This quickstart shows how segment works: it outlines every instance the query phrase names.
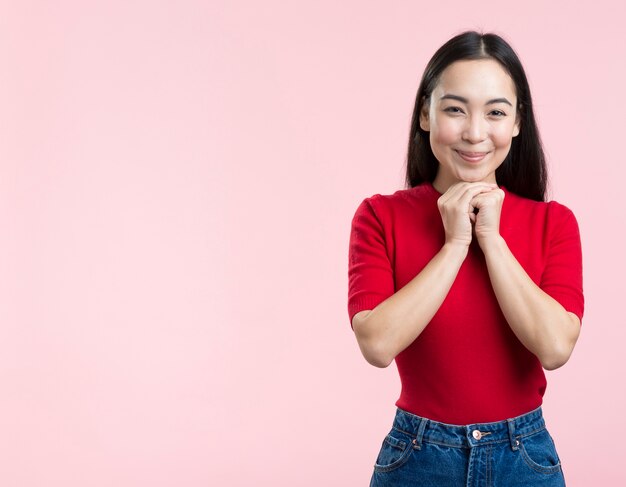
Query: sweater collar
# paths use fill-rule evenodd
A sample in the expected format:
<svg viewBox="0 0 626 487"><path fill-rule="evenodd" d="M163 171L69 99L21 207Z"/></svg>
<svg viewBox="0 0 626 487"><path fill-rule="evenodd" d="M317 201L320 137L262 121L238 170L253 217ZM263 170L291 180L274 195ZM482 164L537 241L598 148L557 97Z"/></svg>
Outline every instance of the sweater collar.
<svg viewBox="0 0 626 487"><path fill-rule="evenodd" d="M433 185L431 181L426 181L422 183L422 184L429 192L435 196L440 197L444 193L440 193ZM509 192L504 185L498 184L499 188L503 190L505 193L506 196Z"/></svg>

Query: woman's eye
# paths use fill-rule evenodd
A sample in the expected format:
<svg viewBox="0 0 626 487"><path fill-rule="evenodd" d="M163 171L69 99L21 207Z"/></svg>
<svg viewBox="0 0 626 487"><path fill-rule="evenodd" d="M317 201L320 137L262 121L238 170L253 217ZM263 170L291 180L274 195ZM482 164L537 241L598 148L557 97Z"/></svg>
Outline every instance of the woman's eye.
<svg viewBox="0 0 626 487"><path fill-rule="evenodd" d="M445 108L444 111L451 113L462 113L462 110L458 107L447 107L449 108Z"/></svg>
<svg viewBox="0 0 626 487"><path fill-rule="evenodd" d="M499 110L494 110L490 113L500 117L506 116L506 115L503 111Z"/></svg>

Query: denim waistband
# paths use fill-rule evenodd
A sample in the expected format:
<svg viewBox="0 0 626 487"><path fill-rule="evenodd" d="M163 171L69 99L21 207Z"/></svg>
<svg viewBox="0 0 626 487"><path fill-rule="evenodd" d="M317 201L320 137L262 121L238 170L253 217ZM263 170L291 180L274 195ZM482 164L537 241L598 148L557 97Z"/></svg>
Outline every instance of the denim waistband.
<svg viewBox="0 0 626 487"><path fill-rule="evenodd" d="M455 425L439 422L418 416L400 408L396 408L396 413L393 423L393 427L409 435L414 437L413 442L414 447L419 449L423 441L452 447L467 448L508 441L514 451L519 448L519 438L524 437L545 429L545 423L540 406L534 410L519 416L497 422L485 423L477 423L465 425Z"/></svg>

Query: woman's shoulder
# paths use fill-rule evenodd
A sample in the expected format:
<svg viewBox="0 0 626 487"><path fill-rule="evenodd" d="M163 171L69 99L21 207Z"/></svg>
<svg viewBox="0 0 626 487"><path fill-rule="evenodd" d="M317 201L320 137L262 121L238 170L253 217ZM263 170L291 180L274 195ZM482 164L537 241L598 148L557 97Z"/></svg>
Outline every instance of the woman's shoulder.
<svg viewBox="0 0 626 487"><path fill-rule="evenodd" d="M412 188L402 189L387 193L376 193L364 198L358 207L355 214L355 218L374 218L380 222L383 226L392 225L399 222L415 219L417 214L429 219L429 215L438 214L437 200L440 195L432 186L430 183L423 183Z"/></svg>
<svg viewBox="0 0 626 487"><path fill-rule="evenodd" d="M431 202L438 199L440 195L429 182L424 182L412 188L399 189L393 192L387 193L375 193L363 200L375 206L383 206L389 208L397 207L406 204L414 205L424 202Z"/></svg>
<svg viewBox="0 0 626 487"><path fill-rule="evenodd" d="M566 221L571 219L576 220L574 213L569 206L559 201L552 199L545 201L538 201L524 197L512 192L501 186L505 193L505 203L510 213L515 213L524 214L532 219L537 223L542 221L550 225L557 225L561 222Z"/></svg>

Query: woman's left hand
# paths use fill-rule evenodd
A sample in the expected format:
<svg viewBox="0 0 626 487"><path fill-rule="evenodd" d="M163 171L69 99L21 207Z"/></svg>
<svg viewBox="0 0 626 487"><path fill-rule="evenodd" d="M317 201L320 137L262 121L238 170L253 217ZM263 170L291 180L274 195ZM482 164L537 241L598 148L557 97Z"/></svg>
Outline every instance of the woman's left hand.
<svg viewBox="0 0 626 487"><path fill-rule="evenodd" d="M479 209L477 215L470 211L470 216L473 226L473 232L477 239L480 246L482 247L484 243L496 238L500 236L499 230L499 226L502 206L505 194L502 189L498 188L485 192L476 195L470 202L471 207Z"/></svg>

